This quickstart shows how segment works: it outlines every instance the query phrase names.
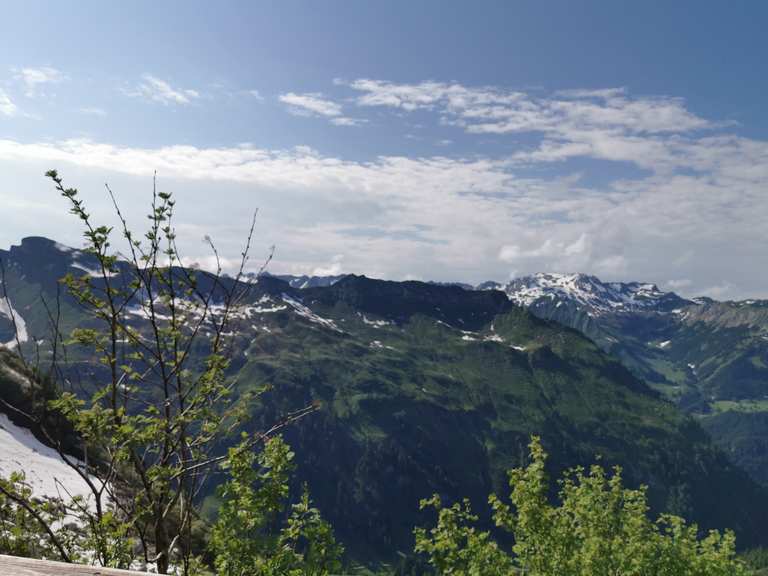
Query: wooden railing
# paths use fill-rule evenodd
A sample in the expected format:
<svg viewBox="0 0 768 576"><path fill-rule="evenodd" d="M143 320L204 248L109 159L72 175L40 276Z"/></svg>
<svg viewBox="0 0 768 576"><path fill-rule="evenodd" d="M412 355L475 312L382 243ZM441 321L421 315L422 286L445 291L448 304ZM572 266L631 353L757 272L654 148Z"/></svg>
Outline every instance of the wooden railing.
<svg viewBox="0 0 768 576"><path fill-rule="evenodd" d="M5 576L138 576L147 575L147 573L71 564L43 560L39 560L0 555L0 575Z"/></svg>

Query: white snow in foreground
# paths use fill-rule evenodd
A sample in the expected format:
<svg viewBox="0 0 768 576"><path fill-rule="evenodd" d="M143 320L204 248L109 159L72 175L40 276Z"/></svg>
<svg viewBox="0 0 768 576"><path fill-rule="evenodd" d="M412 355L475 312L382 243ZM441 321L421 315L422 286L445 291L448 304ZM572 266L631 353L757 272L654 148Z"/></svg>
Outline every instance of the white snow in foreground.
<svg viewBox="0 0 768 576"><path fill-rule="evenodd" d="M4 316L13 322L15 321L18 339L22 343L27 342L29 338L26 324L24 320L9 302L9 300L3 297L4 298L0 298L0 315ZM14 348L17 344L17 339L14 338L5 343L0 343L0 345L10 348Z"/></svg>
<svg viewBox="0 0 768 576"><path fill-rule="evenodd" d="M17 426L4 414L0 414L0 475L7 478L13 471L22 471L35 496L60 497L68 501L70 496L80 495L87 497L90 492L86 484L78 474L63 462L56 451L37 440L30 430Z"/></svg>

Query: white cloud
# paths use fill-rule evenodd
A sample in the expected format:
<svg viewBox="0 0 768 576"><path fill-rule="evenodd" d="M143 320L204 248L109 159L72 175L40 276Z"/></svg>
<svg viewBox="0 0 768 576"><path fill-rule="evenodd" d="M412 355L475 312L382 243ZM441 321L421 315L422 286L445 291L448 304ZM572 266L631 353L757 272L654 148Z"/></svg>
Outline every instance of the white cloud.
<svg viewBox="0 0 768 576"><path fill-rule="evenodd" d="M80 114L86 115L104 117L108 114L104 109L97 107L82 107L77 110Z"/></svg>
<svg viewBox="0 0 768 576"><path fill-rule="evenodd" d="M596 275L605 277L616 278L627 278L627 274L630 273L629 263L624 255L620 254L615 254L596 260L591 263L591 268Z"/></svg>
<svg viewBox="0 0 768 576"><path fill-rule="evenodd" d="M536 260L545 259L563 262L571 261L575 257L589 254L589 239L587 233L582 233L574 240L556 240L548 237L541 245L528 248L515 244L502 246L499 252L499 259L504 262L512 264L524 260Z"/></svg>
<svg viewBox="0 0 768 576"><path fill-rule="evenodd" d="M334 117L329 121L333 124L339 126L358 126L364 124L368 122L367 120L362 118L340 117Z"/></svg>
<svg viewBox="0 0 768 576"><path fill-rule="evenodd" d="M367 122L365 119L355 118L344 116L341 105L324 97L321 93L312 93L298 94L290 92L279 96L280 101L288 106L288 109L292 114L300 116L312 116L328 118L332 124L339 126L355 126L363 124Z"/></svg>
<svg viewBox="0 0 768 576"><path fill-rule="evenodd" d="M557 162L576 157L585 157L634 163L640 167L659 171L690 164L695 145L705 140L698 135L702 130L713 130L722 126L688 112L682 99L657 96L632 97L624 89L584 90L563 91L550 94L538 92L530 93L493 87L469 87L456 83L424 82L416 84L397 84L379 80L361 79L347 83L358 95L355 101L359 106L392 108L408 111L427 110L439 115L440 124L459 127L467 133L481 135L532 134L541 138L537 147L516 152L515 159L521 163Z"/></svg>
<svg viewBox="0 0 768 576"><path fill-rule="evenodd" d="M699 291L698 295L720 300L726 299L732 296L736 291L736 286L727 281L714 286L710 286Z"/></svg>
<svg viewBox="0 0 768 576"><path fill-rule="evenodd" d="M342 262L344 258L344 254L335 254L327 266L318 267L313 269L312 275L317 276L337 276L341 274L343 269Z"/></svg>
<svg viewBox="0 0 768 576"><path fill-rule="evenodd" d="M16 104L12 101L10 97L5 91L0 88L0 114L10 117L16 116L19 113L19 109Z"/></svg>
<svg viewBox="0 0 768 576"><path fill-rule="evenodd" d="M712 127L711 123L688 112L681 99L664 97L629 98L623 89L589 90L575 90L548 95L534 94L494 87L468 87L457 83L425 82L417 84L397 84L380 80L360 79L347 84L354 90L361 93L356 100L358 105L399 108L408 111L423 109L435 110L442 115L445 122L463 127L467 132L502 134L520 132L541 132L556 135L566 130L585 128L626 131L630 133L676 133Z"/></svg>
<svg viewBox="0 0 768 576"><path fill-rule="evenodd" d="M258 101L263 101L264 99L259 90L254 89L246 91L248 94Z"/></svg>
<svg viewBox="0 0 768 576"><path fill-rule="evenodd" d="M340 105L330 100L325 99L322 94L317 93L298 94L291 92L279 96L279 100L288 105L291 112L298 115L317 115L331 117L341 116L342 110Z"/></svg>
<svg viewBox="0 0 768 576"><path fill-rule="evenodd" d="M357 162L304 147L275 150L246 145L218 148L171 146L156 148L125 147L85 140L28 142L0 140L0 163L77 169L83 174L150 178L155 170L179 188L239 190L238 194L207 208L202 193L189 208L192 222L231 222L254 198L277 214L269 229L291 272L333 269L335 255L344 254L343 270L397 277L413 272L433 279L478 281L540 271L583 271L605 276L610 280L643 280L673 286L668 278L686 278L688 294L717 290L731 296L767 296L768 269L751 264L764 258L768 242L763 232L768 213L768 142L727 132L732 128L696 117L675 98L633 98L625 90L577 91L535 97L522 93L439 84L398 86L366 81L363 105L429 110L468 131L481 124L514 122L537 137L501 156L384 156ZM283 102L329 120L346 118L342 107L314 93L286 95ZM629 170L621 180L605 181L600 168L626 162L641 170ZM576 157L598 160L568 174L552 163ZM16 189L19 177L5 183L0 170L0 199L7 205L3 189Z"/></svg>
<svg viewBox="0 0 768 576"><path fill-rule="evenodd" d="M217 272L219 267L223 270L228 271L237 269L241 261L232 258L228 258L211 254L207 254L194 257L185 256L181 258L182 265L190 268L206 270L210 272Z"/></svg>
<svg viewBox="0 0 768 576"><path fill-rule="evenodd" d="M671 291L682 290L688 288L692 283L691 279L683 278L681 279L675 279L667 281L666 284Z"/></svg>
<svg viewBox="0 0 768 576"><path fill-rule="evenodd" d="M565 246L564 253L567 256L571 256L583 254L588 251L588 237L586 233L582 233L579 238L569 245Z"/></svg>
<svg viewBox="0 0 768 576"><path fill-rule="evenodd" d="M32 98L42 95L42 87L47 84L57 84L62 82L68 78L60 71L53 67L46 66L42 67L27 67L19 69L13 69L16 78L22 82L25 88L25 96Z"/></svg>
<svg viewBox="0 0 768 576"><path fill-rule="evenodd" d="M149 74L142 75L142 82L134 89L125 91L126 94L132 97L138 97L143 98L166 105L179 104L189 104L194 100L200 98L200 93L192 89L179 89L173 87L166 81Z"/></svg>

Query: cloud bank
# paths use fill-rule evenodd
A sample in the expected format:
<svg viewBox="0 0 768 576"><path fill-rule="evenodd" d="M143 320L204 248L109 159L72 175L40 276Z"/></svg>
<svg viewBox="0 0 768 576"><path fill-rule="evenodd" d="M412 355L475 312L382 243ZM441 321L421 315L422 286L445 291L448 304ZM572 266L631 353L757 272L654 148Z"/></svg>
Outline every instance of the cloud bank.
<svg viewBox="0 0 768 576"><path fill-rule="evenodd" d="M499 153L445 155L446 147L422 156L382 155L363 161L326 154L305 146L281 149L250 146L212 147L181 146L131 147L84 139L26 142L0 139L0 162L76 168L106 178L123 176L148 180L155 171L179 189L231 189L227 204L236 206L258 197L270 233L285 271L342 270L363 273L394 278L415 277L476 282L541 271L585 271L611 279L649 280L690 295L709 294L724 297L768 296L768 269L763 265L768 241L763 231L768 212L768 142L739 135L737 126L693 114L680 99L662 96L633 96L624 89L530 92L435 82L396 84L380 80L362 79L336 83L346 94L334 98L318 93L285 93L278 99L294 114L317 117L342 125L350 109L421 115L463 139L494 137L509 143ZM194 96L152 85L176 104ZM207 221L202 204L190 211L191 226ZM236 215L237 209L218 206L223 221Z"/></svg>

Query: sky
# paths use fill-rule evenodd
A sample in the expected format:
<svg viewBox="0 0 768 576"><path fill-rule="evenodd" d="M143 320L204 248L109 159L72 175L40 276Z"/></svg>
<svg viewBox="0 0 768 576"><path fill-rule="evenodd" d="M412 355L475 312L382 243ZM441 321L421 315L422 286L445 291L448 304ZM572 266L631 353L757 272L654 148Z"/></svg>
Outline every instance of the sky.
<svg viewBox="0 0 768 576"><path fill-rule="evenodd" d="M186 264L212 265L205 237L213 238L227 267L237 262L254 210L258 209L252 256L254 269L275 245L272 273L319 274L357 273L382 278L472 282L501 281L536 272L586 272L606 280L647 281L688 296L705 295L721 299L768 298L768 78L766 74L768 2L409 1L151 2L25 2L3 1L0 22L0 248L15 244L24 236L46 236L76 247L83 242L78 224L43 173L52 168L81 193L98 222L114 223L104 183L108 183L135 229L144 227L155 174L158 188L177 198L176 228Z"/></svg>

